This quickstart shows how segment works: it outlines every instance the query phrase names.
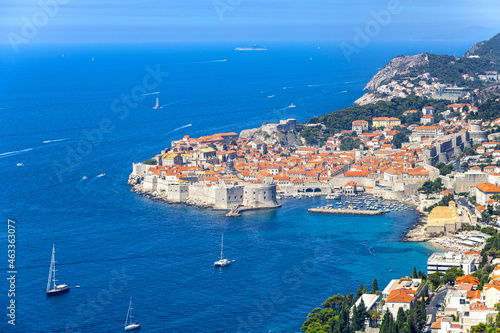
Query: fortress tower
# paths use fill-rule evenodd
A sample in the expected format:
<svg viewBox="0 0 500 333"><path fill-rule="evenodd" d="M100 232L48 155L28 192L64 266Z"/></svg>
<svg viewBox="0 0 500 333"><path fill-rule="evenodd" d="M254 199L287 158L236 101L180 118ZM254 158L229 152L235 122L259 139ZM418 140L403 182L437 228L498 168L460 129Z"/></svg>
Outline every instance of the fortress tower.
<svg viewBox="0 0 500 333"><path fill-rule="evenodd" d="M469 123L470 128L469 131L470 136L472 140L473 144L480 144L484 142L488 141L488 133L482 129L482 120L470 120Z"/></svg>

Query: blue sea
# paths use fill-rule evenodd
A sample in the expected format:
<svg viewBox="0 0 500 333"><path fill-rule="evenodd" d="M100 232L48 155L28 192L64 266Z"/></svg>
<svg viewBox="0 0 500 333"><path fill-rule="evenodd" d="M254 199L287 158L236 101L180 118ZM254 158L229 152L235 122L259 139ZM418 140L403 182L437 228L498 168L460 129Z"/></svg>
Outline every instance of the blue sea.
<svg viewBox="0 0 500 333"><path fill-rule="evenodd" d="M427 258L433 249L426 245L399 242L400 236L419 216L411 209L376 217L321 215L308 214L306 209L327 203L323 198L285 199L280 209L243 214L241 218L225 218L223 213L155 202L130 191L126 183L134 163L150 158L184 135L198 136L257 127L266 121L295 118L301 121L350 106L374 73L395 55L432 51L445 53L464 52L470 45L412 43L372 44L347 62L336 44L311 43L269 44L266 52L235 52L234 48L246 44L77 45L23 45L19 53L14 53L9 46L2 46L0 56L0 184L0 216L3 223L1 260L4 270L0 301L5 313L8 305L7 219L16 220L16 327L8 325L6 313L0 317L0 331L37 332L117 332L123 330L129 299L133 298L134 315L144 332L298 332L308 313L333 294L355 292L361 283L368 285L377 277L380 289L391 279L410 274L414 266L425 272ZM57 275L60 283L70 284L71 292L49 299L45 295L52 245L56 245ZM231 267L215 269L212 263L218 258L222 232L227 257L236 261ZM157 97L164 108L153 110ZM293 102L297 108L287 108Z"/></svg>

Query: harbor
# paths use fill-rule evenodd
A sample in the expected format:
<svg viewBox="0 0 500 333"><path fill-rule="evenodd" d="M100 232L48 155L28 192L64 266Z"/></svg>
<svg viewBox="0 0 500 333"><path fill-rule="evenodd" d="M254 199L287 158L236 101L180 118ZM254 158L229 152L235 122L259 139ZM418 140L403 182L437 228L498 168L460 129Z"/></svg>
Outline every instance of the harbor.
<svg viewBox="0 0 500 333"><path fill-rule="evenodd" d="M392 201L384 200L368 194L354 195L345 196L338 193L329 195L325 198L331 202L335 200L335 203L329 204L322 207L315 207L318 208L324 208L330 210L334 209L343 210L370 211L378 211L385 213L401 211L409 208L409 205L400 201Z"/></svg>
<svg viewBox="0 0 500 333"><path fill-rule="evenodd" d="M308 209L308 212L313 213L335 214L340 214L361 215L367 215L372 216L385 214L385 212L384 211L376 210L370 210L348 209L338 209L328 206L324 206L326 207L321 207Z"/></svg>

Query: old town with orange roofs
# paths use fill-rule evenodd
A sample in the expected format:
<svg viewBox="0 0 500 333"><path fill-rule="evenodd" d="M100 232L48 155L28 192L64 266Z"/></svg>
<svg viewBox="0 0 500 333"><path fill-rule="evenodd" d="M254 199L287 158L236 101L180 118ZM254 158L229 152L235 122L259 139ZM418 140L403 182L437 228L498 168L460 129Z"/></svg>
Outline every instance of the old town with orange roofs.
<svg viewBox="0 0 500 333"><path fill-rule="evenodd" d="M382 293L361 296L368 310L389 311L396 317L399 308L410 309L423 297L429 300L426 330L439 333L450 332L469 332L473 326L495 320L500 300L500 259L483 251L490 237L500 225L500 187L500 140L487 130L500 126L500 118L489 124L480 120L465 120L469 112L478 111L470 104L450 104L439 123L434 123L434 107L425 107L421 110L407 110L405 114L418 113L421 117L420 124L406 126L396 117L373 117L371 125L365 120L354 120L351 129L327 138L321 147L306 146L300 135L301 128L322 124L300 124L294 119L282 120L278 123L265 123L260 128L234 133L221 133L195 138L186 135L149 160L134 164L129 180L133 190L155 200L171 204L178 203L228 212L227 216L239 216L242 212L259 209L275 209L304 197L325 196L333 203L320 208L327 213L362 213L369 211L384 213L395 207L418 210L422 219L402 237L404 241L430 242L442 250L429 256L426 278L411 276L391 281ZM341 150L343 134L349 134L360 141L359 147L346 151ZM401 130L412 132L399 149L392 140Z"/></svg>

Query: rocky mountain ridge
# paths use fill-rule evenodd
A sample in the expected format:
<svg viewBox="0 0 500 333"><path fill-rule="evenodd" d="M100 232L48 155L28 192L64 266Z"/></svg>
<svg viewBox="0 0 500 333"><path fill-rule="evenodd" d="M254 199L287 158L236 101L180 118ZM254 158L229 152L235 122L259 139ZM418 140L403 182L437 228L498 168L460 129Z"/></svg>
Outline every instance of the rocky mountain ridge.
<svg viewBox="0 0 500 333"><path fill-rule="evenodd" d="M384 81L389 80L398 75L405 74L409 69L413 67L427 65L429 62L427 54L417 54L419 55L407 56L397 56L392 59L380 70L376 73L368 83L364 89L364 90L373 91L377 89Z"/></svg>

